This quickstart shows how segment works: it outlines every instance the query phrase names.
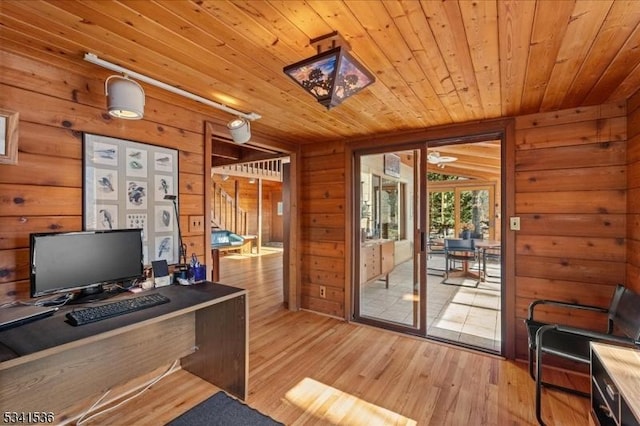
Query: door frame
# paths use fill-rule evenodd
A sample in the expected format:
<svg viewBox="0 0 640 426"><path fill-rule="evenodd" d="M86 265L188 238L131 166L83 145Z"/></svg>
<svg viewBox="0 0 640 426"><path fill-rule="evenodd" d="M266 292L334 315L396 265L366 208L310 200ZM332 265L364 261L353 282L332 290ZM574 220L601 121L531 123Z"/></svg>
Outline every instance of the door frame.
<svg viewBox="0 0 640 426"><path fill-rule="evenodd" d="M300 270L301 260L297 254L300 250L302 233L299 208L301 197L299 189L302 181L301 158L302 149L300 145L292 145L281 142L272 144L255 141L243 145L243 151L250 150L273 153L274 157L289 156L289 162L283 165L283 171L287 176L287 183L283 182L283 219L285 226L283 256L283 304L287 310L296 311L301 310L302 288L302 280ZM207 278L215 282L215 275L214 268L219 268L219 261L213 257L212 252L209 248L211 244L211 229L210 210L212 197L211 192L212 181L211 170L213 166L214 144L227 142L233 145L224 124L212 121L205 121L203 140L204 144L204 163L203 167L204 177L204 225L205 263L209 265ZM246 162L238 160L236 163Z"/></svg>
<svg viewBox="0 0 640 426"><path fill-rule="evenodd" d="M419 292L420 298L419 307L426 303L426 250L421 243L421 237L419 229L424 226L424 218L418 214L420 206L416 205L416 200L422 199L423 194L418 195L417 190L423 191L426 183L426 147L422 149L418 145L425 145L412 142L406 144L359 149L352 152L353 168L352 179L358 182L356 187L352 187L354 203L351 207L353 228L354 232L349 237L351 244L351 254L354 259L352 271L352 280L350 284L352 305L347 309L350 313L348 319L362 323L406 334L415 335L422 337L426 336L426 310L421 308L416 313L415 304L413 313L414 317L418 315L418 328L412 327L398 323L356 315L360 310L360 300L358 291L361 287L360 278L361 252L360 217L360 198L362 187L360 183L361 171L359 159L364 156L403 151L409 151L420 152L420 155L414 155L413 191L414 197L413 203L414 209L413 213L414 221L412 230L407 229L407 235L413 231L413 265L425 273L419 275ZM416 177L416 169L425 171ZM424 182L418 181L424 177Z"/></svg>
<svg viewBox="0 0 640 426"><path fill-rule="evenodd" d="M359 259L356 255L355 244L359 244L359 236L354 235L359 228L359 222L354 219L353 209L360 204L354 185L359 185L360 179L354 182L355 151L378 150L401 145L405 148L411 144L418 149L425 143L431 148L458 141L465 143L479 142L488 138L501 139L501 189L500 193L501 203L501 231L503 263L502 316L502 333L501 354L508 359L515 359L516 324L517 320L515 302L516 291L515 272L515 232L509 231L507 218L515 216L515 163L516 159L515 122L514 118L506 118L473 123L449 125L410 131L352 139L345 144L346 223L345 232L347 266L345 272L345 318L349 321L353 320L353 307L354 287L356 276L355 265L359 265Z"/></svg>

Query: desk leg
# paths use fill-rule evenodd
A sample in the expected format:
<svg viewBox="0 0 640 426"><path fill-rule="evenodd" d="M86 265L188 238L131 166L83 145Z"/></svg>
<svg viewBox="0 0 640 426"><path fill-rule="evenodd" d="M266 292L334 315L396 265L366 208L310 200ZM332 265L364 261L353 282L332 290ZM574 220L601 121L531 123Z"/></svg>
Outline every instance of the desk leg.
<svg viewBox="0 0 640 426"><path fill-rule="evenodd" d="M196 311L196 352L182 359L182 368L219 387L242 400L246 399L248 372L248 306L246 295L242 295Z"/></svg>
<svg viewBox="0 0 640 426"><path fill-rule="evenodd" d="M220 278L220 251L217 249L213 249L211 250L212 256L212 265L211 280L214 282L219 282Z"/></svg>

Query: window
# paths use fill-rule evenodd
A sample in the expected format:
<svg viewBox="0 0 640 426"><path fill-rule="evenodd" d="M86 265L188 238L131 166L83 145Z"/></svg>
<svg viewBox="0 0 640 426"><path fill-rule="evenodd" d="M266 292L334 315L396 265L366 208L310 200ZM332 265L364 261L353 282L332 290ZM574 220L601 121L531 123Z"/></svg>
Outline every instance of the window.
<svg viewBox="0 0 640 426"><path fill-rule="evenodd" d="M462 231L470 231L470 238L481 239L495 239L495 216L494 185L480 185L458 181L436 182L429 181L429 230L430 238L435 239L462 237Z"/></svg>
<svg viewBox="0 0 640 426"><path fill-rule="evenodd" d="M394 180L383 178L382 180L380 201L381 223L381 238L393 240L401 240L406 238L406 195L406 184Z"/></svg>
<svg viewBox="0 0 640 426"><path fill-rule="evenodd" d="M405 175L411 171L399 162L400 156L396 154L389 154L383 155L376 154L363 157L363 168L361 172L361 192L360 217L361 239L387 239L395 241L407 239L407 228L412 225L409 222L408 213L412 209L407 204L409 190L406 181L413 178ZM393 172L400 177L391 176L388 172L390 158L398 160Z"/></svg>

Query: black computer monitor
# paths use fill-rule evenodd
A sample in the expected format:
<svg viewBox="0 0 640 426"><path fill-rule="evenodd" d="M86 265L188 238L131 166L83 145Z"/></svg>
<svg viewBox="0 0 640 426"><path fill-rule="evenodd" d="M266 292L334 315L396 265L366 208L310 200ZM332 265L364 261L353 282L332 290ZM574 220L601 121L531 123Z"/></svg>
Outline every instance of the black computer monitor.
<svg viewBox="0 0 640 426"><path fill-rule="evenodd" d="M59 293L83 292L87 294L101 292L103 284L122 283L126 286L144 274L142 229L124 229L122 230L70 232L36 233L30 235L30 272L31 296L35 297Z"/></svg>

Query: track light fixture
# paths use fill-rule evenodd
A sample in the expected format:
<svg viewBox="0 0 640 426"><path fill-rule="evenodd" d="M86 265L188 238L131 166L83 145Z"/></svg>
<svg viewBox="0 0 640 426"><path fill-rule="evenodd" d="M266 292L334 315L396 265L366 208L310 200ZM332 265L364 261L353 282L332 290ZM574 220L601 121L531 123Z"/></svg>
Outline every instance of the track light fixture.
<svg viewBox="0 0 640 426"><path fill-rule="evenodd" d="M227 127L229 130L232 138L235 143L243 144L249 141L251 137L250 126L250 122L242 117L238 117L232 120L228 124L227 122Z"/></svg>
<svg viewBox="0 0 640 426"><path fill-rule="evenodd" d="M109 114L114 117L131 120L138 120L143 118L145 101L145 94L143 89L140 84L126 76L112 75L105 80L105 94L107 97L107 105Z"/></svg>
<svg viewBox="0 0 640 426"><path fill-rule="evenodd" d="M170 85L99 58L95 54L85 53L84 60L115 72L121 73L125 76L110 76L105 83L105 90L108 95L108 103L109 113L116 117L128 119L139 119L143 118L144 92L138 83L130 79L129 77L196 101L219 110L235 115L240 118L231 121L228 126L235 143L246 143L250 138L249 121L259 120L262 116L254 112L245 113Z"/></svg>

